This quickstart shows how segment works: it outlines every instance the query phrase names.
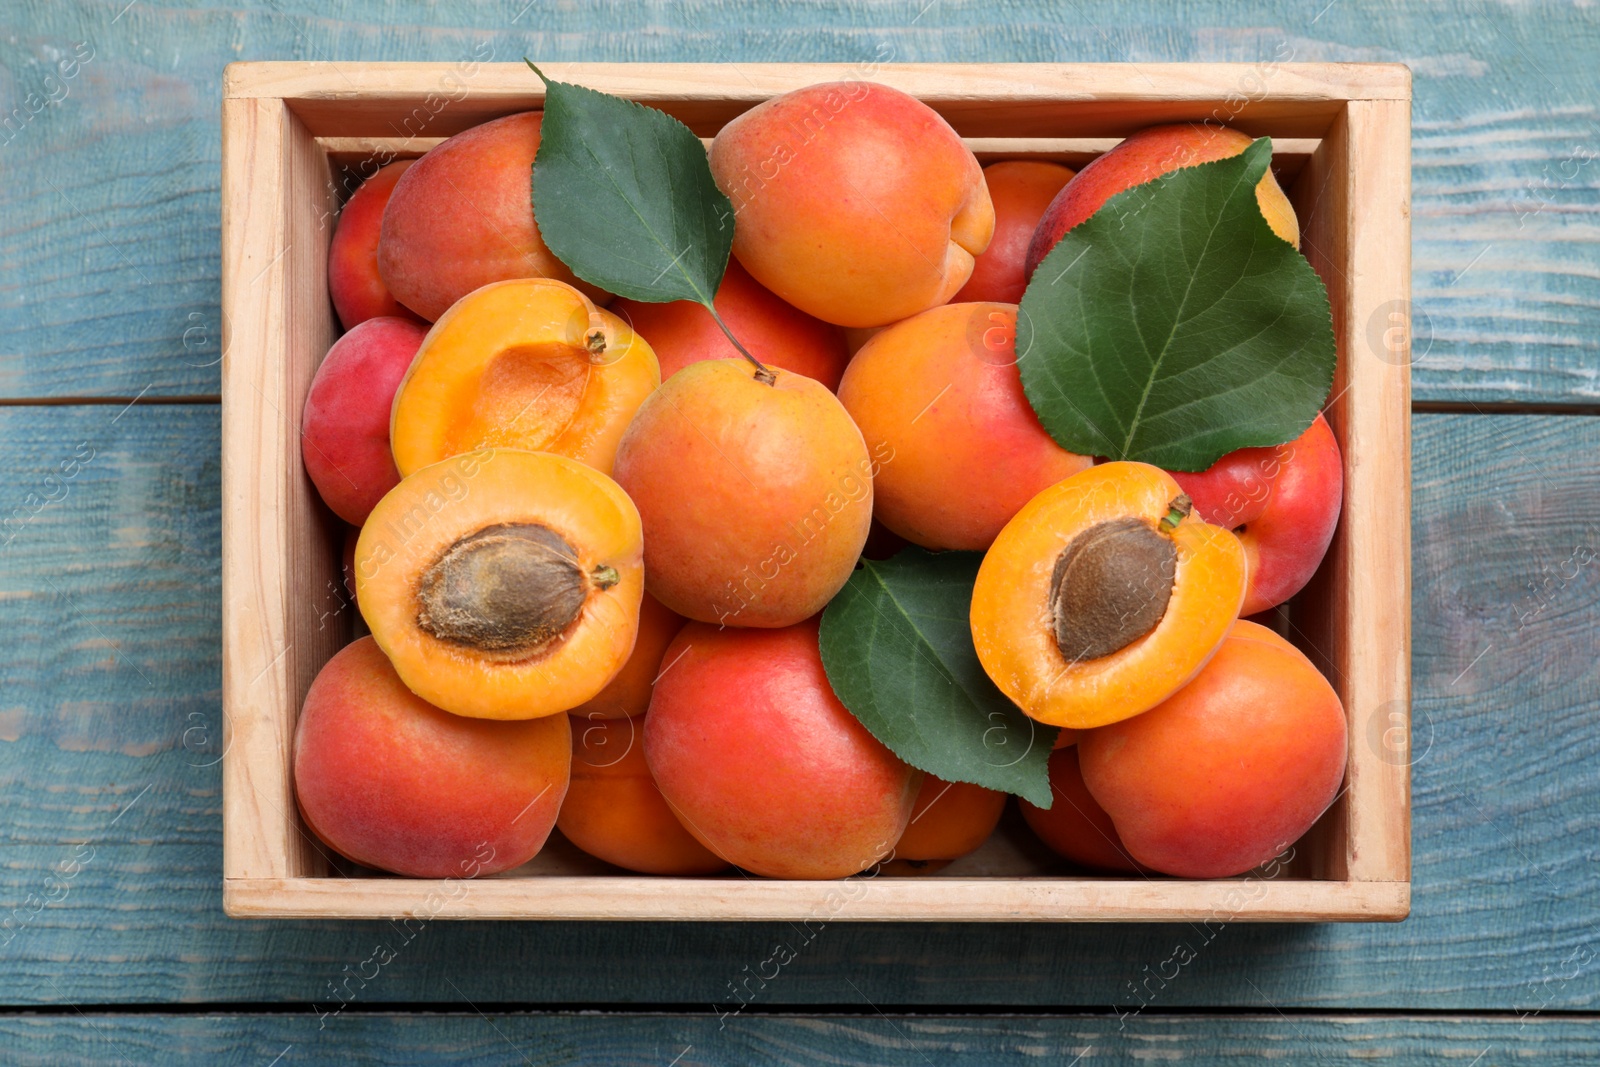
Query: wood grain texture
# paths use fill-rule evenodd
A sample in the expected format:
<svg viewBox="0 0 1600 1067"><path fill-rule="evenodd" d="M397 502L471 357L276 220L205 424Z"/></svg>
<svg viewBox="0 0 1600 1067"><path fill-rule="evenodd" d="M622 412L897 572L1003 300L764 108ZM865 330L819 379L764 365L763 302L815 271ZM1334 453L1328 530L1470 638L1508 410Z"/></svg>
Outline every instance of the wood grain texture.
<svg viewBox="0 0 1600 1067"><path fill-rule="evenodd" d="M1410 63L1415 73L1413 290L1417 398L1429 402L1600 403L1600 68L1600 21L1583 5L1472 0L1445 8L1420 0L1397 4L1352 0L1301 7L1232 0L1132 8L1112 0L938 0L769 5L706 0L670 5L445 2L397 13L379 0L237 6L95 5L27 0L9 10L0 43L0 120L22 107L0 141L0 397L216 394L220 358L218 116L223 67L237 59L514 61L524 54L552 61L838 62L869 65L888 61L1177 62L1377 61ZM68 80L59 71L81 41L93 52Z"/></svg>
<svg viewBox="0 0 1600 1067"><path fill-rule="evenodd" d="M306 1064L371 1065L604 1065L608 1067L808 1067L815 1064L872 1064L878 1067L997 1067L1044 1064L1102 1067L1167 1062L1193 1067L1226 1067L1263 1061L1296 1064L1380 1064L1384 1067L1421 1067L1445 1061L1489 1067L1526 1062L1552 1067L1593 1064L1598 1044L1592 1022L1564 1019L1394 1018L1258 1015L1221 1017L1093 1016L1024 1017L900 1016L874 1013L863 1003L861 1015L823 1016L520 1015L495 1012L416 1016L377 1014L316 1015L122 1016L95 1015L0 1019L0 1038L12 1067L66 1067L117 1063L302 1065Z"/></svg>
<svg viewBox="0 0 1600 1067"><path fill-rule="evenodd" d="M1381 731L1362 740L1413 766L1415 900L1412 917L1399 926L1074 926L910 924L655 924L231 921L221 913L217 410L207 406L137 406L119 416L117 407L0 408L0 462L11 478L7 509L17 506L86 441L96 452L62 499L34 515L0 555L0 629L12 645L0 707L0 806L9 827L0 878L0 1003L310 1002L364 969L380 943L396 957L353 996L363 1005L427 1001L558 1003L817 1004L1106 1006L1138 1004L1140 983L1170 967L1180 944L1195 956L1153 996L1152 1007L1202 1006L1403 1009L1592 1010L1600 999L1600 890L1591 874L1600 843L1600 683L1592 639L1600 620L1600 497L1600 420L1578 417L1419 416L1415 428L1415 753L1391 752ZM343 603L332 589L298 591L335 626Z"/></svg>

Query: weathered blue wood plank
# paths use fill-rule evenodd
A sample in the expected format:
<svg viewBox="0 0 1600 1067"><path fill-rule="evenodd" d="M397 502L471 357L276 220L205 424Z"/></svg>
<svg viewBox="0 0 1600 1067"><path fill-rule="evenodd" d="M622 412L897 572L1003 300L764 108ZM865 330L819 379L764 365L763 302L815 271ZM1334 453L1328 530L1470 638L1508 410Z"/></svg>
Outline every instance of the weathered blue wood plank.
<svg viewBox="0 0 1600 1067"><path fill-rule="evenodd" d="M495 1012L421 1016L347 1015L319 1030L317 1017L305 1015L136 1016L66 1015L41 1018L0 1018L0 1042L14 1067L128 1064L265 1065L287 1067L310 1064L365 1065L582 1065L676 1067L843 1064L873 1064L882 1067L996 1067L1047 1064L1111 1067L1160 1061L1200 1067L1226 1067L1265 1060L1295 1064L1382 1064L1386 1067L1421 1067L1445 1060L1485 1067L1520 1061L1560 1067L1594 1063L1598 1042L1592 1023L1562 1019L1347 1017L1261 1015L1214 1017L989 1017L881 1015L866 1008L861 1016L751 1017L723 1022L714 1017L659 1015L526 1015Z"/></svg>
<svg viewBox="0 0 1600 1067"><path fill-rule="evenodd" d="M1600 841L1600 698L1593 636L1600 621L1600 494L1600 418L1420 416L1415 441L1417 754L1415 773L1415 911L1402 926L1227 927L1201 943L1190 926L954 926L829 924L774 976L762 964L798 935L789 925L431 923L399 945L387 923L238 923L221 915L218 768L217 412L208 406L0 408L0 468L9 474L0 517L41 491L57 495L0 550L0 630L8 644L0 693L0 925L0 1003L331 1001L338 987L361 1005L423 1001L734 1004L737 982L755 1007L778 1004L1139 1006L1593 1010L1600 999L1600 891L1592 872ZM383 943L396 957L367 982L344 986ZM1195 956L1172 980L1155 981L1182 944ZM94 456L58 489L65 461L90 449Z"/></svg>
<svg viewBox="0 0 1600 1067"><path fill-rule="evenodd" d="M218 379L218 105L222 67L235 59L447 60L481 54L484 44L502 61L528 54L554 60L837 61L1403 61L1415 69L1414 282L1418 399L1461 402L1600 402L1600 69L1600 20L1584 5L1474 1L1450 6L1358 0L1295 5L1239 0L1133 6L1114 0L864 0L816 4L750 4L705 0L670 5L512 0L489 6L457 0L404 10L372 0L186 6L32 0L9 7L0 44L0 138L0 397L214 394ZM89 54L69 79L59 65Z"/></svg>

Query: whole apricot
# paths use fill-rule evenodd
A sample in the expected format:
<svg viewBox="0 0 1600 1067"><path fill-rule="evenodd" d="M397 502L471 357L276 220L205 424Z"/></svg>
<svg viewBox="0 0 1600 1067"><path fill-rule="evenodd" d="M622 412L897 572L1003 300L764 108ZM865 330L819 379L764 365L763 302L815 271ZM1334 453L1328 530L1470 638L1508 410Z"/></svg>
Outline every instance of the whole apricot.
<svg viewBox="0 0 1600 1067"><path fill-rule="evenodd" d="M1063 450L1044 430L1023 391L1015 354L1016 306L997 303L965 303L936 307L884 328L853 357L839 386L839 397L874 454L893 458L882 461L874 479L875 515L889 529L915 543L933 549L986 550L1012 516L1040 491L1092 465L1092 459Z"/></svg>
<svg viewBox="0 0 1600 1067"><path fill-rule="evenodd" d="M765 364L816 379L830 389L835 389L849 357L841 330L787 304L755 281L736 259L730 259L713 303L728 327L750 353ZM662 380L691 363L707 360L737 358L741 355L703 306L693 300L656 303L619 299L610 304L611 311L628 321L636 333L648 341L659 361Z"/></svg>
<svg viewBox="0 0 1600 1067"><path fill-rule="evenodd" d="M688 831L723 859L753 873L778 878L814 879L843 877L864 870L888 855L905 829L922 777L875 739L835 696L825 675L818 644L818 621L813 619L782 629L753 630L689 623L666 652L671 667L659 679L644 726L646 759L661 792Z"/></svg>
<svg viewBox="0 0 1600 1067"><path fill-rule="evenodd" d="M410 877L461 878L510 870L535 857L548 837L567 791L571 748L566 715L525 722L494 722L453 716L427 703L405 686L372 638L361 638L342 649L323 667L309 689L295 729L293 772L299 809L308 827L323 843L358 863Z"/></svg>
<svg viewBox="0 0 1600 1067"><path fill-rule="evenodd" d="M1085 166L1055 197L1039 222L1027 252L1026 271L1029 277L1066 232L1094 214L1111 197L1177 169L1240 155L1252 142L1252 137L1239 131L1208 123L1190 123L1151 127L1133 134ZM1269 168L1257 186L1257 200L1266 221L1279 238L1299 247L1299 225L1293 208Z"/></svg>
<svg viewBox="0 0 1600 1067"><path fill-rule="evenodd" d="M578 280L544 245L533 216L531 197L531 167L539 146L542 112L533 111L495 119L452 136L423 155L399 179L383 212L377 262L383 280L398 301L430 322L438 319L456 300L489 283L520 278L549 278L575 285L593 299L605 301L607 294Z"/></svg>
<svg viewBox="0 0 1600 1067"><path fill-rule="evenodd" d="M687 620L668 609L646 591L640 604L638 634L633 650L623 668L599 694L570 711L574 717L588 719L611 719L643 716L647 711L656 678L662 670L665 650Z"/></svg>
<svg viewBox="0 0 1600 1067"><path fill-rule="evenodd" d="M641 535L637 510L616 483L588 466L551 453L491 449L453 457L409 475L379 503L362 529L355 557L359 609L405 684L427 701L458 715L504 719L531 718L565 712L595 697L623 668L635 644L643 586Z"/></svg>
<svg viewBox="0 0 1600 1067"><path fill-rule="evenodd" d="M1087 733L1078 744L1085 784L1111 818L1131 857L1151 868L1181 877L1204 878L1236 876L1272 859L1302 836L1336 798L1346 768L1346 717L1337 693L1303 653L1267 628L1242 620L1235 623L1222 647L1193 681L1146 714Z"/></svg>
<svg viewBox="0 0 1600 1067"><path fill-rule="evenodd" d="M1057 194L1075 173L1069 168L1053 162L1034 160L1013 160L991 163L983 168L983 175L995 212L994 236L989 245L976 259L972 274L967 283L953 297L952 302L992 301L1013 304L1020 303L1027 281L1027 252L1038 223Z"/></svg>
<svg viewBox="0 0 1600 1067"><path fill-rule="evenodd" d="M1007 524L984 557L975 583L970 616L976 652L991 680L1027 714L1047 724L1083 730L1140 714L1160 703L1196 675L1219 646L1239 612L1246 580L1245 557L1239 541L1228 531L1189 516L1189 501L1169 474L1144 463L1111 462L1092 467L1039 493Z"/></svg>
<svg viewBox="0 0 1600 1067"><path fill-rule="evenodd" d="M383 212L396 183L413 161L399 160L379 168L356 189L342 208L330 243L327 272L329 293L341 324L348 330L369 319L381 316L412 317L412 313L397 301L384 282L378 268L377 251Z"/></svg>
<svg viewBox="0 0 1600 1067"><path fill-rule="evenodd" d="M734 253L756 279L787 302L824 321L851 328L882 325L948 301L970 276L975 257L990 243L995 217L978 162L946 120L921 101L882 84L851 81L818 84L773 97L732 120L717 134L710 149L710 165L717 184L732 202L735 214Z"/></svg>
<svg viewBox="0 0 1600 1067"><path fill-rule="evenodd" d="M1056 749L1050 757L1048 771L1053 797L1052 807L1043 810L1019 798L1019 806L1025 821L1044 844L1058 854L1083 867L1105 872L1138 873L1145 871L1127 852L1112 821L1084 784L1076 745Z"/></svg>
<svg viewBox="0 0 1600 1067"><path fill-rule="evenodd" d="M628 870L659 875L707 874L724 869L729 865L694 838L671 811L650 774L644 754L644 722L643 718L589 719L572 715L572 781L556 824L565 837L586 853Z"/></svg>
<svg viewBox="0 0 1600 1067"><path fill-rule="evenodd" d="M336 340L314 374L303 409L301 445L303 465L322 499L336 515L353 525L360 526L379 500L401 480L391 451L389 433L390 411L395 394L426 334L414 319L387 316L367 319Z"/></svg>
<svg viewBox="0 0 1600 1067"><path fill-rule="evenodd" d="M690 619L736 626L785 627L818 613L847 580L865 543L872 515L874 466L860 432L836 397L816 380L782 370L756 372L744 359L695 362L672 376L644 402L619 444L615 477L637 505L644 526L646 571L650 591L668 608Z"/></svg>
<svg viewBox="0 0 1600 1067"><path fill-rule="evenodd" d="M994 831L1004 809L1006 794L969 783L948 782L931 775L924 775L909 821L894 850L896 862L906 861L927 871L932 864L942 865L974 851L984 843Z"/></svg>
<svg viewBox="0 0 1600 1067"><path fill-rule="evenodd" d="M1196 513L1206 522L1231 529L1239 539L1248 560L1249 580L1241 614L1250 615L1278 606L1300 591L1316 572L1334 535L1342 505L1343 473L1340 449L1325 417L1319 414L1309 428L1296 440L1280 446L1241 449L1224 456L1203 473L1171 472L1193 501Z"/></svg>

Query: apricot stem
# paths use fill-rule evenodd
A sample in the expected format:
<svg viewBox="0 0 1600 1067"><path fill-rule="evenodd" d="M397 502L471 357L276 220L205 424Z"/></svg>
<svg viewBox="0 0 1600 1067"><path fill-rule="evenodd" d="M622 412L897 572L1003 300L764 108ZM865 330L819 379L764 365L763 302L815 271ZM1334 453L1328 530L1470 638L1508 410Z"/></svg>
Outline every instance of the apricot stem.
<svg viewBox="0 0 1600 1067"><path fill-rule="evenodd" d="M1192 499L1186 494L1181 493L1169 503L1169 510L1159 524L1161 531L1169 533L1176 528L1183 518L1187 517L1192 509Z"/></svg>
<svg viewBox="0 0 1600 1067"><path fill-rule="evenodd" d="M755 380L770 386L776 383L776 374L746 349L724 321L712 303L708 300L701 302L733 345L755 368Z"/></svg>

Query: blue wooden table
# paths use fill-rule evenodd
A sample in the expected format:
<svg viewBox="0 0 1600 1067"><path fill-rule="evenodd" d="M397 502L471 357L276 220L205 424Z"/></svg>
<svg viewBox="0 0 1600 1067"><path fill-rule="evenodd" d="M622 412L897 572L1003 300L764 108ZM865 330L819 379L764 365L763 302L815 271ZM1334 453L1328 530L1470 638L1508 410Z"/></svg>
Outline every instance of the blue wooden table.
<svg viewBox="0 0 1600 1067"><path fill-rule="evenodd" d="M452 1L424 8L362 0L274 0L246 4L2 0L0 7L0 769L0 1064L608 1063L1233 1063L1253 1060L1572 1064L1600 1060L1600 672L1600 8L1526 0L1114 3L1097 0L842 0L832 3ZM1196 932L1188 926L830 925L737 1016L731 987L768 956L782 924L427 924L340 1011L332 990L394 933L382 923L234 922L220 911L218 446L219 104L223 65L238 59L451 60L489 44L496 57L564 60L1401 61L1414 69L1415 525L1414 915L1402 925L1224 927L1173 978L1146 982Z"/></svg>

